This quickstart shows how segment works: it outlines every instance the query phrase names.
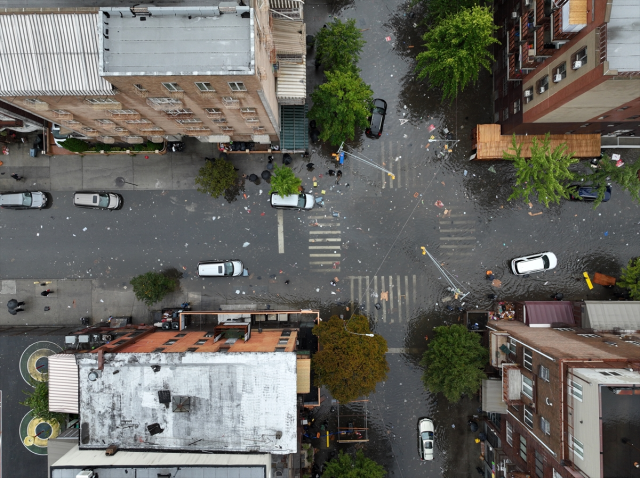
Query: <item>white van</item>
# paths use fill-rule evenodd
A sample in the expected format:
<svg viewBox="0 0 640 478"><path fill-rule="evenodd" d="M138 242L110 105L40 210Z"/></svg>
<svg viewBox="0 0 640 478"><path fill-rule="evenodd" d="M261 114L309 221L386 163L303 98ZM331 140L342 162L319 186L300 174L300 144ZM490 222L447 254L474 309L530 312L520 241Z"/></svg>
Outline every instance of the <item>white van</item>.
<svg viewBox="0 0 640 478"><path fill-rule="evenodd" d="M213 260L209 261L203 261L198 263L198 277L231 277L240 276L243 274L244 268L243 263L238 260Z"/></svg>
<svg viewBox="0 0 640 478"><path fill-rule="evenodd" d="M75 207L110 210L116 210L121 208L123 203L122 196L116 193L98 192L75 192L73 202Z"/></svg>
<svg viewBox="0 0 640 478"><path fill-rule="evenodd" d="M542 253L513 259L511 263L511 270L516 275L523 275L540 272L553 269L557 266L557 257L551 252Z"/></svg>
<svg viewBox="0 0 640 478"><path fill-rule="evenodd" d="M315 201L313 195L305 193L290 195L283 197L274 192L270 197L270 201L273 208L283 209L304 210L309 210L313 209Z"/></svg>

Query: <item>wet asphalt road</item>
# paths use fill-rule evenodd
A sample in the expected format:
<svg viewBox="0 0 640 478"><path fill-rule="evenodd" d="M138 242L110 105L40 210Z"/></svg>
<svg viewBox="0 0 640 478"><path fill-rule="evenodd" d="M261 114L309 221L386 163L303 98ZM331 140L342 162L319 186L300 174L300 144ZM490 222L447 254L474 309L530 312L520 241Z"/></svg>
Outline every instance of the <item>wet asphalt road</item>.
<svg viewBox="0 0 640 478"><path fill-rule="evenodd" d="M419 354L434 326L460 321L460 314L446 310L447 285L420 247L426 247L471 293L460 307L485 309L492 304L486 295L496 293L499 299L546 299L559 290L568 299L608 298L609 292L597 286L589 292L582 278L582 271L619 275L620 267L638 254L640 209L614 187L612 200L594 211L589 204L568 202L546 209L539 205L507 202L515 172L509 164L469 162L470 132L476 123L491 123L491 78L485 73L454 102L442 104L438 93L413 79L412 60L420 48L419 32L399 2L363 1L333 5L306 3L307 32L313 34L326 21L330 7L342 18L355 18L367 42L360 64L363 79L389 104L384 133L378 141L360 136L345 149L370 159L395 173L395 179L351 159L346 161L340 186L327 174L335 148L312 146L312 159L317 169L309 174L298 156L293 164L306 187L325 197L325 207L308 212L283 212L281 242L278 237L278 213L267 204L268 185L247 185L246 197L231 204L205 197L194 191L137 191L125 193L122 212L83 211L72 207L70 193L54 193L52 208L42 211L0 211L0 269L2 278L102 278L125 284L132 275L173 266L184 274L182 289L226 298L320 307L325 314L361 310L370 313L375 330L386 338L391 348L414 348L418 353L388 355L391 369L388 379L369 400L371 435L365 452L386 465L392 476L469 476L479 464L479 449L464 424L480 405L469 398L454 406L425 392L420 381ZM236 258L244 261L252 276L214 282L193 277L199 259ZM525 278L510 275L507 265L512 258L542 251L554 251L560 262L555 270ZM433 417L437 427L436 458L433 463L421 463L417 456L416 420L423 416ZM323 78L313 68L313 54L308 59L308 91ZM430 136L443 140L446 127L458 141L427 143ZM483 278L490 269L502 283L498 289ZM380 312L373 307L384 290L390 293ZM328 282L335 277L341 279L335 289ZM444 143L454 151L445 153Z"/></svg>

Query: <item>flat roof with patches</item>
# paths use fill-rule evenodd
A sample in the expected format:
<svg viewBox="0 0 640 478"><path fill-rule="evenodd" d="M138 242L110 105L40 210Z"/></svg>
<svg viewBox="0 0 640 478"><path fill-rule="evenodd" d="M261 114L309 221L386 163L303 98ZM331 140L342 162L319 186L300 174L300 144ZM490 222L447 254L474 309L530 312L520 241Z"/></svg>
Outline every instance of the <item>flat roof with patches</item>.
<svg viewBox="0 0 640 478"><path fill-rule="evenodd" d="M80 386L80 449L103 449L114 442L122 449L141 450L245 452L281 454L295 453L297 449L296 402L296 355L292 353L128 353L104 354L104 370L99 370L99 354L78 354Z"/></svg>

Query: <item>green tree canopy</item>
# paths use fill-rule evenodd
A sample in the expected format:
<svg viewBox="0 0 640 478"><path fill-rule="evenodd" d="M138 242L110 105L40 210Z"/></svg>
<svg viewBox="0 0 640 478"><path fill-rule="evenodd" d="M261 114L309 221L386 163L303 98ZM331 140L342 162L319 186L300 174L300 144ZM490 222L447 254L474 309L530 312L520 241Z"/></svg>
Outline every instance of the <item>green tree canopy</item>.
<svg viewBox="0 0 640 478"><path fill-rule="evenodd" d="M333 316L327 321L323 321L313 328L313 334L318 337L321 350L313 356L312 364L315 374L316 386L326 386L334 398L343 403L352 401L375 390L376 385L379 381L384 380L389 369L386 359L387 345L386 340L381 336L376 334L372 337L357 334L370 334L368 317L360 315L353 315L347 323L337 316ZM346 323L350 332L344 328Z"/></svg>
<svg viewBox="0 0 640 478"><path fill-rule="evenodd" d="M334 18L333 22L328 23L326 28L320 29L316 36L316 58L321 64L325 65L325 70L346 69L356 69L356 65L359 59L359 56L365 43L362 39L362 33L355 27L355 19L350 19L343 23L340 19Z"/></svg>
<svg viewBox="0 0 640 478"><path fill-rule="evenodd" d="M459 12L464 9L469 9L475 6L483 6L488 3L484 0L412 0L411 3L414 6L419 3L424 3L427 8L427 15L426 19L430 22L436 23L443 18Z"/></svg>
<svg viewBox="0 0 640 478"><path fill-rule="evenodd" d="M52 422L56 421L62 426L65 422L65 414L49 411L49 400L48 375L43 373L45 381L36 381L32 379L30 383L33 388L33 390L22 392L28 397L22 402L18 402L22 405L31 408L33 417Z"/></svg>
<svg viewBox="0 0 640 478"><path fill-rule="evenodd" d="M289 195L298 194L301 183L302 182L300 178L296 177L292 169L286 166L279 166L275 163L271 180L271 188L269 194L273 193L277 193L281 198Z"/></svg>
<svg viewBox="0 0 640 478"><path fill-rule="evenodd" d="M384 468L376 462L364 456L363 450L357 450L355 457L344 453L341 449L337 457L329 461L326 465L322 475L323 478L382 478L387 474Z"/></svg>
<svg viewBox="0 0 640 478"><path fill-rule="evenodd" d="M232 163L221 158L214 161L206 161L206 165L199 169L199 172L195 179L195 184L199 186L197 190L202 193L208 194L215 198L217 198L236 185L238 178L237 174Z"/></svg>
<svg viewBox="0 0 640 478"><path fill-rule="evenodd" d="M450 402L457 403L463 394L475 394L481 386L481 380L485 378L484 368L488 360L489 352L481 345L480 335L469 331L464 325L455 324L448 326L440 326L435 328L435 336L430 341L421 361L421 365L425 368L423 379L425 387L433 393L442 392Z"/></svg>
<svg viewBox="0 0 640 478"><path fill-rule="evenodd" d="M355 136L356 127L366 127L373 106L372 91L354 71L338 71L325 71L327 81L317 87L312 94L313 106L309 112L309 118L316 120L321 130L319 138L323 141L328 141L333 145L339 145L346 140L352 140Z"/></svg>
<svg viewBox="0 0 640 478"><path fill-rule="evenodd" d="M577 176L576 179L587 183L591 186L597 188L598 193L598 197L594 202L594 209L601 203L606 191L607 184L610 182L617 184L621 189L628 191L631 197L635 202L640 203L640 180L637 173L640 169L640 161L636 160L631 162L627 162L621 167L616 167L616 162L611 160L609 156L604 155L595 169L588 166L588 163L584 164L583 168L586 172Z"/></svg>
<svg viewBox="0 0 640 478"><path fill-rule="evenodd" d="M137 299L143 301L147 306L151 306L164 298L165 296L174 291L179 287L179 282L177 274L170 274L166 272L159 272L151 271L135 277L130 280L135 295Z"/></svg>
<svg viewBox="0 0 640 478"><path fill-rule="evenodd" d="M550 203L560 203L560 199L569 199L570 188L569 184L574 178L574 174L568 168L579 161L572 153L567 153L567 145L564 143L551 150L549 134L546 135L544 140L540 143L535 136L532 140L531 158L527 159L521 156L522 144L517 144L515 133L512 139L512 147L513 153L505 151L503 155L504 160L512 161L516 169L516 183L508 200L521 199L528 203L530 195L537 193L539 201L548 208Z"/></svg>
<svg viewBox="0 0 640 478"><path fill-rule="evenodd" d="M499 41L493 35L498 28L493 22L493 16L491 10L486 7L476 6L470 9L463 9L457 13L441 19L441 21L423 35L426 50L417 55L417 69L419 79L427 78L432 86L441 87L443 92L443 99L453 100L469 83L478 79L481 68L491 71L491 66L494 59L488 48Z"/></svg>
<svg viewBox="0 0 640 478"><path fill-rule="evenodd" d="M621 277L617 281L616 283L619 287L628 289L630 296L632 300L640 300L640 257L630 260L627 266L622 269Z"/></svg>

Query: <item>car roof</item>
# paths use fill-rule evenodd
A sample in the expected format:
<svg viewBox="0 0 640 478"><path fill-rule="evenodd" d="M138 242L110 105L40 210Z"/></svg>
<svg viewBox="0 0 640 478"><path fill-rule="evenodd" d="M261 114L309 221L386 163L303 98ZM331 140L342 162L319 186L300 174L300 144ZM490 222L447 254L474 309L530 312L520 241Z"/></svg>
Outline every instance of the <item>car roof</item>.
<svg viewBox="0 0 640 478"><path fill-rule="evenodd" d="M276 192L271 194L271 204L278 206L287 206L296 207L298 206L299 196L298 194L289 195L284 197L279 196Z"/></svg>
<svg viewBox="0 0 640 478"><path fill-rule="evenodd" d="M387 104L385 100L378 98L373 101L374 106L383 107L386 111L387 105Z"/></svg>
<svg viewBox="0 0 640 478"><path fill-rule="evenodd" d="M519 273L526 273L544 269L544 264L542 256L530 260L524 261L520 261L516 259L516 267Z"/></svg>
<svg viewBox="0 0 640 478"><path fill-rule="evenodd" d="M207 262L202 262L198 264L198 275L219 276L223 276L225 268L224 269L224 264L231 261L211 261Z"/></svg>

